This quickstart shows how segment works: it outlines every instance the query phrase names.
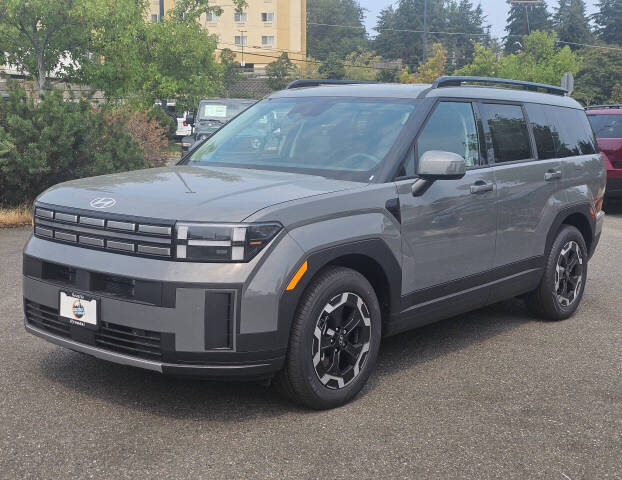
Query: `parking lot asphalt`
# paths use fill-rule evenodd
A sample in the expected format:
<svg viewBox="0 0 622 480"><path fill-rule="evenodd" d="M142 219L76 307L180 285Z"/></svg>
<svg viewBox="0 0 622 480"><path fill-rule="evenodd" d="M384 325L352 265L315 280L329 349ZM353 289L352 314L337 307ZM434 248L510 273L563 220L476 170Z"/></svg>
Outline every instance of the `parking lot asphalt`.
<svg viewBox="0 0 622 480"><path fill-rule="evenodd" d="M234 478L498 478L589 479L622 478L622 212L622 205L610 210L600 245L590 264L586 295L576 316L564 322L554 323L532 320L519 300L508 301L383 341L377 370L359 397L349 405L327 412L306 411L291 405L272 390L252 383L220 383L167 377L106 362L57 347L24 332L21 290L21 250L31 229L0 230L0 331L0 479L96 478L127 479Z"/></svg>

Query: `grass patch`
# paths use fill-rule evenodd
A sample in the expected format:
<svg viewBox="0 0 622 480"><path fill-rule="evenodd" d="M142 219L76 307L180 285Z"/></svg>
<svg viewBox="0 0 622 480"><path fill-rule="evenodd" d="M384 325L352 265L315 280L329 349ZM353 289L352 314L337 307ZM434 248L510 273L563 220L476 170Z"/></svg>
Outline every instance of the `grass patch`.
<svg viewBox="0 0 622 480"><path fill-rule="evenodd" d="M27 225L32 225L32 212L31 207L27 205L23 205L15 208L4 208L0 207L0 228L24 226Z"/></svg>
<svg viewBox="0 0 622 480"><path fill-rule="evenodd" d="M178 142L169 141L167 148L167 153L169 157L172 156L180 156L181 154L181 144L182 143Z"/></svg>

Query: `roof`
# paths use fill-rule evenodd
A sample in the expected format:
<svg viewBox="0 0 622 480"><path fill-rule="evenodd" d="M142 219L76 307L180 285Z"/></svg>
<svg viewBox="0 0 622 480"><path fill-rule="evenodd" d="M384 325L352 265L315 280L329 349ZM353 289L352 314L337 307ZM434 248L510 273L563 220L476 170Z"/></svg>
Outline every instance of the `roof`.
<svg viewBox="0 0 622 480"><path fill-rule="evenodd" d="M509 88L474 86L461 86L432 88L432 84L415 84L375 83L373 84L325 85L284 90L272 94L268 98L324 97L355 97L415 99L420 98L435 98L440 97L525 102L538 103L580 109L584 108L571 97Z"/></svg>

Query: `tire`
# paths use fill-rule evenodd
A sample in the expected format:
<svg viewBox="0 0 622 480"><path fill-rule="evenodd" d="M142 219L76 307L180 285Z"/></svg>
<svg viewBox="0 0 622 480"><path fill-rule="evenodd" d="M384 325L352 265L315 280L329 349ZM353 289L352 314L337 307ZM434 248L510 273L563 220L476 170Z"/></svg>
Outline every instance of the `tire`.
<svg viewBox="0 0 622 480"><path fill-rule="evenodd" d="M588 268L588 254L584 238L576 227L568 225L563 225L556 237L547 256L543 275L539 285L535 290L526 295L526 303L530 311L539 318L554 321L564 320L572 316L576 311L581 301L584 292Z"/></svg>
<svg viewBox="0 0 622 480"><path fill-rule="evenodd" d="M364 276L353 270L343 267L330 267L319 274L303 294L292 325L290 339L284 368L275 379L276 386L295 403L314 409L329 409L345 404L355 396L365 384L376 364L381 336L381 310L374 289Z"/></svg>

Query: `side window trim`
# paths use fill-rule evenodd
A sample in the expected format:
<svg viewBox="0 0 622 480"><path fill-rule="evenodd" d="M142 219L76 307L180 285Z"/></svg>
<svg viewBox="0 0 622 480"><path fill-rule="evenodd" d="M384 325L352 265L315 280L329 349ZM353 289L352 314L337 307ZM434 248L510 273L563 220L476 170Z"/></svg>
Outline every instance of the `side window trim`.
<svg viewBox="0 0 622 480"><path fill-rule="evenodd" d="M540 160L535 139L535 136L533 130L533 126L530 121L526 107L524 103L521 103L521 108L525 120L530 141L531 155L531 159L525 161L536 161Z"/></svg>
<svg viewBox="0 0 622 480"><path fill-rule="evenodd" d="M529 140L531 154L531 158L504 162L497 162L491 135L490 129L487 122L485 122L482 115L482 121L485 137L485 142L487 146L488 156L488 166L504 165L508 165L532 162L537 160L535 146L535 142L525 109L523 102L496 100L481 100L477 102L478 108L482 105L486 104L520 106L523 113L524 120L525 120L530 141Z"/></svg>

